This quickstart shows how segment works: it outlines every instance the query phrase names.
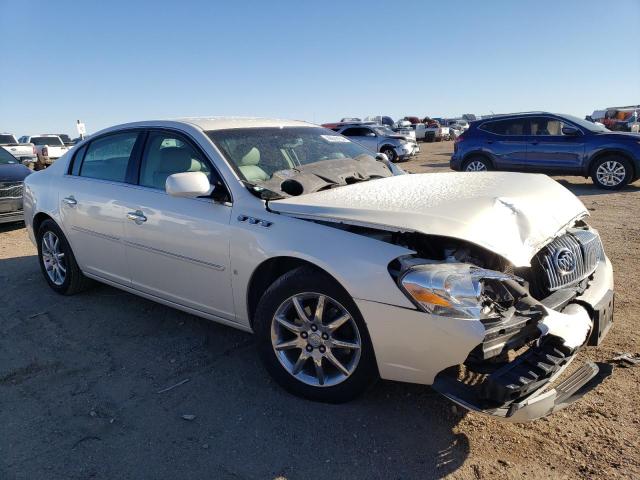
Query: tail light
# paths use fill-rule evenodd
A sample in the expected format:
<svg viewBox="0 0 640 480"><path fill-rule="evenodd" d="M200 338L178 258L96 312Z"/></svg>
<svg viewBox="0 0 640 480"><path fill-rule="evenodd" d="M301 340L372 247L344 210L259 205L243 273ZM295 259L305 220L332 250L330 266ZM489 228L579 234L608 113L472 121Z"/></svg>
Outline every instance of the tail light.
<svg viewBox="0 0 640 480"><path fill-rule="evenodd" d="M37 150L35 146L36 145L32 145L32 152L34 156L37 156Z"/></svg>
<svg viewBox="0 0 640 480"><path fill-rule="evenodd" d="M457 143L455 144L462 142L464 139L464 135L462 134L460 135L455 139L454 143Z"/></svg>
<svg viewBox="0 0 640 480"><path fill-rule="evenodd" d="M49 147L45 146L42 149L42 155L44 156L48 156L48 148Z"/></svg>

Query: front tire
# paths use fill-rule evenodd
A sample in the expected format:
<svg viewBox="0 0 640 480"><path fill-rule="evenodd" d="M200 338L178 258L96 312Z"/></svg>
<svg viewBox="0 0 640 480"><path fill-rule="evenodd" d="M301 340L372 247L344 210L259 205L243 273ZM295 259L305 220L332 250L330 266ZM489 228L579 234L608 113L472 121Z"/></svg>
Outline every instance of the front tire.
<svg viewBox="0 0 640 480"><path fill-rule="evenodd" d="M63 232L53 220L47 219L41 225L37 234L38 257L42 273L49 286L57 293L65 295L72 295L88 288L92 284L91 280L85 277L78 266L70 246Z"/></svg>
<svg viewBox="0 0 640 480"><path fill-rule="evenodd" d="M463 171L468 172L474 172L487 171L492 170L492 166L490 162L486 158L479 156L474 156L465 161L463 168Z"/></svg>
<svg viewBox="0 0 640 480"><path fill-rule="evenodd" d="M394 162L394 163L398 161L398 156L394 149L390 147L386 147L381 150L381 153L385 154L389 160L389 161Z"/></svg>
<svg viewBox="0 0 640 480"><path fill-rule="evenodd" d="M260 353L266 369L278 384L291 393L311 400L332 403L340 403L353 399L369 387L378 377L374 353L365 323L352 298L329 276L311 267L300 267L281 276L265 292L256 309L254 325Z"/></svg>
<svg viewBox="0 0 640 480"><path fill-rule="evenodd" d="M600 188L610 190L617 190L622 188L630 182L632 177L632 167L629 161L622 157L615 155L608 155L594 162L591 176L594 184Z"/></svg>

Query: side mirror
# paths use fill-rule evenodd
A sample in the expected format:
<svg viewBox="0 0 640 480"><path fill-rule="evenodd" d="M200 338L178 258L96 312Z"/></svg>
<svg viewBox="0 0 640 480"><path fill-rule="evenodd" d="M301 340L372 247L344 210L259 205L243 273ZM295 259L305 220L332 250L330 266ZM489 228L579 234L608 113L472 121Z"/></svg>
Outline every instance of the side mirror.
<svg viewBox="0 0 640 480"><path fill-rule="evenodd" d="M563 126L562 129L562 134L566 136L576 136L580 134L580 130L575 127L571 126Z"/></svg>
<svg viewBox="0 0 640 480"><path fill-rule="evenodd" d="M165 190L170 196L193 198L208 195L213 191L208 178L203 172L182 172L168 176L165 183Z"/></svg>

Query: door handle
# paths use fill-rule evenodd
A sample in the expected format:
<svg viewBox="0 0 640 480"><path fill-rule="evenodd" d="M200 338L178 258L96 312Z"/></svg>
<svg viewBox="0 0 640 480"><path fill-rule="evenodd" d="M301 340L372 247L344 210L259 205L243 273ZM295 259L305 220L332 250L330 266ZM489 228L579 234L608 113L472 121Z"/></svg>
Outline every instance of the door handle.
<svg viewBox="0 0 640 480"><path fill-rule="evenodd" d="M128 212L126 216L130 220L134 221L135 223L139 225L147 221L147 217L144 215L142 211L138 210L134 211L136 212Z"/></svg>
<svg viewBox="0 0 640 480"><path fill-rule="evenodd" d="M531 142L531 145L537 145L540 143L537 141L533 141L535 142Z"/></svg>
<svg viewBox="0 0 640 480"><path fill-rule="evenodd" d="M77 205L77 201L72 195L62 199L62 202L67 205L72 207L76 205Z"/></svg>

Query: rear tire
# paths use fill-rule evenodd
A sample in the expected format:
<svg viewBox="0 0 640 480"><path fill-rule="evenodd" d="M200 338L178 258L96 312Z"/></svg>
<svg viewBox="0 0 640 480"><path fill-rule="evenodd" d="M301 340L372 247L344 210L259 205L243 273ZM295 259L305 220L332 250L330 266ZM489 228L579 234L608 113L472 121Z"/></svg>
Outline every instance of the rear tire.
<svg viewBox="0 0 640 480"><path fill-rule="evenodd" d="M76 261L70 246L63 232L53 220L49 219L42 222L37 234L38 257L42 273L49 286L56 292L63 295L73 295L89 288L94 283L82 273Z"/></svg>
<svg viewBox="0 0 640 480"><path fill-rule="evenodd" d="M627 185L631 181L633 174L632 166L626 158L615 155L607 155L595 161L592 167L591 172L591 176L592 180L597 187L608 190L617 190L622 188Z"/></svg>
<svg viewBox="0 0 640 480"><path fill-rule="evenodd" d="M462 170L466 172L470 172L489 171L493 169L491 162L485 158L480 156L473 156L464 162L463 168Z"/></svg>
<svg viewBox="0 0 640 480"><path fill-rule="evenodd" d="M304 266L286 273L276 280L266 291L260 300L254 318L254 326L260 354L266 369L277 383L292 394L316 401L331 403L340 403L350 400L359 395L379 378L373 349L365 323L352 298L330 277L314 268ZM316 316L321 297L323 298L319 316ZM342 347L333 342L342 342Z"/></svg>

